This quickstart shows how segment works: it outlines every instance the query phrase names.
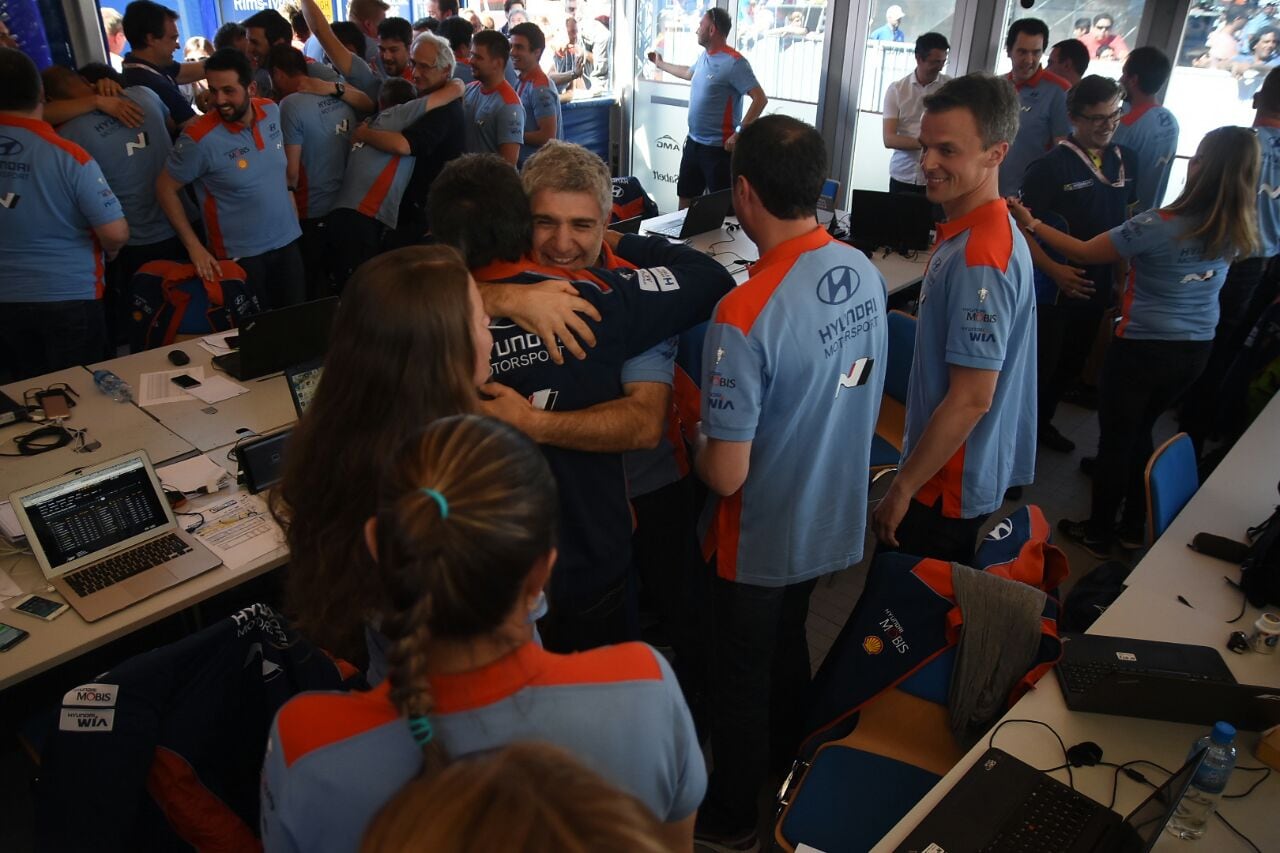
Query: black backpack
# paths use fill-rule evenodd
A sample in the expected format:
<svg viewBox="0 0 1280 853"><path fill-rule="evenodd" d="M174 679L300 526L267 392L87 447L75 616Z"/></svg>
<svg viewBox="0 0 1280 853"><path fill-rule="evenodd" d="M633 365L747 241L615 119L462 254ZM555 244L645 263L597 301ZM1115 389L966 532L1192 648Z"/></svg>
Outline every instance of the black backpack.
<svg viewBox="0 0 1280 853"><path fill-rule="evenodd" d="M1083 633L1115 601L1124 590L1124 583L1131 570L1129 566L1115 560L1101 563L1081 578L1066 597L1059 620L1060 631Z"/></svg>
<svg viewBox="0 0 1280 853"><path fill-rule="evenodd" d="M1242 566L1241 586L1250 604L1261 609L1269 604L1280 605L1280 507L1277 507L1270 517L1259 525L1248 529L1248 537L1251 543L1249 555Z"/></svg>

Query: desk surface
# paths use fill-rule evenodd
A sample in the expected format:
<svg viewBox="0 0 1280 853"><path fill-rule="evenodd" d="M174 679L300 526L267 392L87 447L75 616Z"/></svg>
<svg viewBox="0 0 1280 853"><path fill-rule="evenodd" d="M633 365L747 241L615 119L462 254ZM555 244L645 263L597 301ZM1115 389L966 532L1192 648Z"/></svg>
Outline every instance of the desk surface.
<svg viewBox="0 0 1280 853"><path fill-rule="evenodd" d="M297 416L283 375L275 374L267 377L239 383L250 389L248 393L211 405L195 399L148 407L145 411L174 433L201 451L207 451L233 442L242 435L238 430L248 430L262 434L293 422ZM137 390L141 373L177 370L168 360L168 353L179 348L190 357L190 367L203 367L206 377L220 371L212 365L212 355L194 340L119 358L93 365L91 369L105 368L113 371Z"/></svg>
<svg viewBox="0 0 1280 853"><path fill-rule="evenodd" d="M730 232L723 226L716 230L688 238L687 244L716 258L734 275L736 282L740 284L748 278L748 266L737 261L756 261L759 257L759 250L740 227ZM869 259L885 278L888 296L919 282L926 271L929 252L922 252L914 261L896 254L883 258L878 255ZM736 224L736 218L728 217L726 224ZM647 233L646 223L641 223L641 233Z"/></svg>
<svg viewBox="0 0 1280 853"><path fill-rule="evenodd" d="M99 391L94 385L91 374L81 366L2 386L3 393L21 403L24 390L65 381L79 396L66 426L77 429L87 429L86 440L101 442L101 447L90 453L73 453L75 443L35 456L18 458L0 457L0 500L7 500L11 492L57 476L78 467L95 464L141 448L146 451L154 463L159 463L191 451L193 446L130 403L119 403ZM17 452L12 438L40 427L40 423L25 422L0 427L0 452Z"/></svg>
<svg viewBox="0 0 1280 853"><path fill-rule="evenodd" d="M1280 433L1280 395L1272 401L1162 537L1135 568L1125 591L1091 627L1090 633L1201 644L1222 650L1230 630L1247 629L1259 611L1250 607L1237 625L1226 624L1240 611L1241 595L1222 580L1224 575L1238 579L1239 570L1185 548L1193 533L1204 529L1241 538L1243 527L1261 520L1276 502L1275 485L1280 461L1274 451L1274 437ZM1206 727L1099 714L1070 712L1066 707L1055 675L1049 673L1001 719L1035 719L1052 725L1068 746L1090 739L1102 746L1105 760L1117 763L1140 758L1154 761L1171 770L1181 765L1192 742L1207 732ZM1280 824L1273 815L1280 798L1280 774L1274 773L1246 799L1223 801L1221 813L1262 850L1280 850ZM993 744L1040 768L1063 764L1061 749L1051 734L1039 726L1011 722L1000 731ZM877 851L893 850L989 746L989 733L873 848ZM1239 682L1280 687L1280 655L1221 653ZM1095 767L1075 769L1076 789L1104 804L1111 798L1113 769ZM1214 820L1199 847L1207 851L1248 850L1220 822ZM1114 809L1123 815L1139 804L1151 789L1122 777ZM1259 735L1242 731L1237 738L1241 766L1259 766L1252 754ZM1260 774L1239 773L1232 777L1229 792L1242 792ZM1185 849L1182 842L1166 834L1154 847L1158 851ZM1194 606L1188 607L1175 599L1181 593ZM1054 774L1065 782L1065 773Z"/></svg>

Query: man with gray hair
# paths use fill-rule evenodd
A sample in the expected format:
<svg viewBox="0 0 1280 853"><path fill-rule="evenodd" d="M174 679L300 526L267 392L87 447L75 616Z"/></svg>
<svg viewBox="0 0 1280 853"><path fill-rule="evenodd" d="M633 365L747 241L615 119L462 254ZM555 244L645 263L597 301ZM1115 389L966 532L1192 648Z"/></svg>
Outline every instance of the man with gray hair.
<svg viewBox="0 0 1280 853"><path fill-rule="evenodd" d="M466 124L461 98L462 84L451 80L456 58L447 40L427 31L415 37L410 52L409 69L418 95L436 101L450 90L458 93L448 105L429 112L401 131L377 130L364 125L356 130L353 140L393 154L414 156L415 160L412 175L401 201L397 227L387 237L383 249L388 250L418 243L424 238L429 228L426 200L432 183L446 164L466 150Z"/></svg>
<svg viewBox="0 0 1280 853"><path fill-rule="evenodd" d="M110 7L101 7L101 15L106 36L106 44L112 68L118 72L123 71L123 54L127 41L123 31L123 17L119 11Z"/></svg>
<svg viewBox="0 0 1280 853"><path fill-rule="evenodd" d="M1032 261L1026 240L1015 226L999 190L999 170L1018 131L1019 100L1011 82L976 72L953 80L924 99L925 110L919 138L928 200L942 206L946 216L921 289L916 349L911 372L902 463L892 487L873 515L873 527L882 549L965 563L972 559L978 532L988 515L1000 506L1007 488L1028 484L1034 479L1036 440L1036 316Z"/></svg>

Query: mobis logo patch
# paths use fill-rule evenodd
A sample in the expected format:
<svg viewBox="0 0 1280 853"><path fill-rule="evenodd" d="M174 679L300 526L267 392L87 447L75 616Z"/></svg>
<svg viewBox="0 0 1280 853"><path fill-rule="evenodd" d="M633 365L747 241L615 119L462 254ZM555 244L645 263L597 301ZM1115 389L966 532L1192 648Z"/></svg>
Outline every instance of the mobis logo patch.
<svg viewBox="0 0 1280 853"><path fill-rule="evenodd" d="M119 690L118 685L111 684L91 683L74 688L66 693L61 704L68 706L115 707Z"/></svg>

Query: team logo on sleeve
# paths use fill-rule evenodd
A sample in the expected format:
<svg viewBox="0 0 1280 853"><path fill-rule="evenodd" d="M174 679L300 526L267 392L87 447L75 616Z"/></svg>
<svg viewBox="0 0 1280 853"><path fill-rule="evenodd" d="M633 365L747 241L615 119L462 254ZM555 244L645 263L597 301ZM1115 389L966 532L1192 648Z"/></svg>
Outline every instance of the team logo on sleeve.
<svg viewBox="0 0 1280 853"><path fill-rule="evenodd" d="M667 292L681 289L679 283L674 274L667 267L654 267L636 271L638 283L641 290L653 292Z"/></svg>
<svg viewBox="0 0 1280 853"><path fill-rule="evenodd" d="M978 292L978 298L979 304L985 303L985 302L989 295L989 290L985 288L980 288Z"/></svg>
<svg viewBox="0 0 1280 853"><path fill-rule="evenodd" d="M838 398L842 389L849 388L855 388L866 384L871 374L874 359L870 357L863 357L856 360L851 366L848 372L839 375L835 397Z"/></svg>
<svg viewBox="0 0 1280 853"><path fill-rule="evenodd" d="M824 303L830 305L840 305L853 298L860 286L860 277L857 272L850 267L842 266L830 269L820 277L817 287L817 297Z"/></svg>
<svg viewBox="0 0 1280 853"><path fill-rule="evenodd" d="M18 205L20 198L19 194L13 192L9 192L3 195L0 195L0 207L7 209L14 209Z"/></svg>

